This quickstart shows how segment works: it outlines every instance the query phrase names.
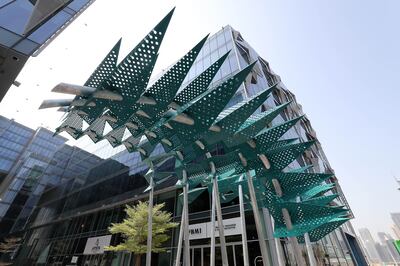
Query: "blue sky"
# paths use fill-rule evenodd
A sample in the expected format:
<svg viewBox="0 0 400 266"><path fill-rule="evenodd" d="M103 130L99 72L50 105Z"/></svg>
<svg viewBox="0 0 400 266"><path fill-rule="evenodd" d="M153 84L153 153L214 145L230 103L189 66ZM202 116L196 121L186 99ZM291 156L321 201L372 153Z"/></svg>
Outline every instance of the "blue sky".
<svg viewBox="0 0 400 266"><path fill-rule="evenodd" d="M397 79L400 68L400 40L398 28L400 24L398 13L400 2L396 1L294 0L256 0L242 1L214 0L196 1L192 0L162 1L97 0L90 8L69 27L37 57L30 60L18 78L22 85L18 88L13 87L0 105L0 113L33 127L41 125L54 129L59 123L60 115L53 111L37 111L42 99L61 96L49 92L58 82L83 83L101 59L119 38L123 37L122 53L126 53L134 45L175 5L177 8L160 52L160 56L154 73L170 64L181 56L206 34L218 31L223 25L230 24L241 32L244 38L264 57L290 90L294 92L317 133L319 139L332 166L335 170L343 189L356 217L353 223L356 227L369 227L373 232L382 231L390 232L389 226L391 222L389 212L400 211L399 196L393 176L400 176L400 160L398 155L400 148L398 113L398 100L400 96Z"/></svg>

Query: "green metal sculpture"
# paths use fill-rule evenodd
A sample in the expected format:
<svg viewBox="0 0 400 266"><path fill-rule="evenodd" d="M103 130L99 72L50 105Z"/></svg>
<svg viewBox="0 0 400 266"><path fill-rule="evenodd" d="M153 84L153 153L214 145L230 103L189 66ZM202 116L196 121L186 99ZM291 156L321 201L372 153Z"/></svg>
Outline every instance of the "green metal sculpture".
<svg viewBox="0 0 400 266"><path fill-rule="evenodd" d="M264 265L268 265L270 260L264 239L259 207L267 208L275 221L275 237L288 237L296 250L296 259L299 266L304 263L297 247L298 242L317 241L348 220L346 209L329 205L338 195L324 193L333 189L333 184L324 184L332 175L312 173L306 168L288 170L288 166L315 142L300 142L296 139L282 139L283 135L295 125L302 117L287 121L274 126L268 126L291 102L263 112L258 111L278 83L253 97L226 109L226 107L240 86L251 72L256 62L216 84L209 86L230 52L225 54L183 88L182 83L207 39L207 35L149 87L149 80L158 55L158 51L173 13L173 9L118 65L117 60L121 39L112 49L83 86L62 83L54 88L55 92L72 93L77 96L66 105L64 101L45 101L41 108L59 106L68 113L62 124L56 129L57 133L66 132L76 139L87 135L95 142L105 139L114 147L124 145L129 152L139 152L150 168L146 175L149 185L151 207L154 185L176 174L179 179L177 186L183 188L182 198L183 208L176 266L180 264L181 250L184 241L184 265L189 265L189 214L188 205L207 189L213 198L211 219L214 225L217 214L223 266L228 264L222 219L221 202L228 202L239 197L242 223L245 227L243 203L249 202L253 209ZM175 158L175 173L155 172L155 166L170 158ZM249 265L245 229L242 236L245 265ZM166 153L159 155L151 155L156 145L162 145ZM213 235L210 265L215 264L215 239ZM112 128L111 132L103 133L106 124ZM150 265L150 251L147 255L147 265Z"/></svg>

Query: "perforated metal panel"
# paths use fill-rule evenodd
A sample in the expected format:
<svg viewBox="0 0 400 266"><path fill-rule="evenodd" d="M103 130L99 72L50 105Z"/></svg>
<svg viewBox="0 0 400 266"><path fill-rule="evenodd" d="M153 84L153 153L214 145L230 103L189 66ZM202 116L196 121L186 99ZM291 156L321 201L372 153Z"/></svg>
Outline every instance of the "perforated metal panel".
<svg viewBox="0 0 400 266"><path fill-rule="evenodd" d="M349 221L349 218L335 218L330 221L308 232L309 236L311 242L315 242L320 240L327 235L339 227L346 222ZM297 237L300 243L305 243L304 238L303 236L299 236Z"/></svg>
<svg viewBox="0 0 400 266"><path fill-rule="evenodd" d="M211 82L222 65L225 61L229 53L228 52L215 62L203 72L199 75L187 86L179 93L174 97L173 102L174 102L181 106L188 103L193 100L197 97L205 92L208 88Z"/></svg>
<svg viewBox="0 0 400 266"><path fill-rule="evenodd" d="M318 239L341 223L348 210L338 207L327 206L337 195L324 195L333 185L320 184L332 175L307 173L309 166L282 172L288 165L302 155L314 142L299 143L297 139L281 139L283 135L299 121L301 117L273 126L268 125L291 103L288 102L262 113L253 114L266 101L274 86L245 101L226 109L224 109L252 70L254 63L223 81L208 89L210 83L226 59L228 54L223 56L186 86L181 92L176 94L207 38L201 41L148 88L148 82L158 55L158 50L165 33L173 10L116 66L120 42L110 52L85 84L101 90L106 89L122 96L122 100L105 100L87 96L96 106L72 107L57 132L66 131L76 138L86 134L95 142L106 138L113 147L123 144L129 152L139 152L144 163L159 164L175 156L175 173L159 172L150 172L157 184L175 175L179 178L177 187L184 186L183 171L187 172L190 204L207 189L211 192L213 175L218 180L221 202L229 202L238 196L238 185L242 184L245 201L249 200L249 190L245 173L249 171L252 177L259 206L267 207L276 221L276 237L299 236L309 231L314 239ZM293 225L293 230L287 230L282 215L283 207L289 211ZM277 196L271 179L279 180L283 195ZM156 146L161 144L168 153L156 156L152 155ZM82 117L91 125L82 133ZM113 128L108 134L104 132L106 121ZM211 154L214 150L223 151L223 154ZM216 173L211 174L211 165L215 166ZM303 202L295 202L299 195Z"/></svg>

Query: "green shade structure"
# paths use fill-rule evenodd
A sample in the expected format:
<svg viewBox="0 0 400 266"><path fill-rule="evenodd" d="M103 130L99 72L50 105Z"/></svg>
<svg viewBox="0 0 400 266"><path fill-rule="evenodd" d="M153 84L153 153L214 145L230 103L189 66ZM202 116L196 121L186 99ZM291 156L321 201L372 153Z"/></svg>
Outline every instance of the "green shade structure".
<svg viewBox="0 0 400 266"><path fill-rule="evenodd" d="M229 202L236 198L240 199L242 223L245 227L243 204L248 202L253 210L264 266L270 261L263 235L264 231L258 209L267 208L275 221L275 237L288 237L294 246L308 240L317 241L348 220L347 216L348 210L334 204L334 199L339 195L331 193L335 185L326 183L333 174L313 173L310 166L294 169L288 166L316 142L301 142L297 139L286 138L285 134L304 118L300 117L287 121L271 124L291 102L285 103L261 113L261 107L279 84L275 84L250 98L227 108L239 88L252 72L256 62L251 63L245 68L217 83L211 83L230 52L223 55L186 85L182 84L208 37L204 37L187 53L150 85L149 81L158 56L158 52L174 10L171 10L119 64L117 61L121 40L113 47L83 86L62 83L55 88L55 92L75 93L76 97L71 102L62 102L63 108L68 114L55 133L66 132L76 139L86 135L95 143L105 139L114 147L124 145L129 152L139 152L142 159L149 167L145 177L149 184L150 201L151 205L154 186L174 176L178 177L177 187L184 190L179 198L183 208L176 266L180 264L181 248L184 244L184 265L189 265L189 211L188 206L207 190L212 196L212 223L218 222L222 261L223 265L227 265L225 241L222 220L221 203ZM176 160L174 173L157 171L157 166L170 159ZM212 237L210 265L215 263L215 237ZM159 155L152 155L156 145L161 145L166 153ZM145 262L149 265L151 257L149 251ZM244 262L248 265L248 258L244 249ZM301 255L295 258L301 264ZM149 229L152 220L149 215ZM246 239L245 231L241 238Z"/></svg>

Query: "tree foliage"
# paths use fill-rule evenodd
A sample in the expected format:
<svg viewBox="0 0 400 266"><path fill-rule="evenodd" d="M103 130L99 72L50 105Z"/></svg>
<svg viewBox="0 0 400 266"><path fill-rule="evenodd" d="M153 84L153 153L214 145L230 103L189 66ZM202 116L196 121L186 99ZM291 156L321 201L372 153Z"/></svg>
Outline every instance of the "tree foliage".
<svg viewBox="0 0 400 266"><path fill-rule="evenodd" d="M16 237L11 237L4 239L4 241L0 243L0 253L12 253L19 245L19 243L21 239Z"/></svg>
<svg viewBox="0 0 400 266"><path fill-rule="evenodd" d="M138 255L146 253L147 249L148 223L148 202L139 202L137 205L133 206L126 205L125 210L127 217L120 223L113 223L109 228L110 233L115 234L121 234L124 240L119 245L106 247L105 249L111 251L127 251L132 252ZM167 232L178 225L177 223L171 222L172 218L171 213L161 210L166 205L164 204L157 204L153 206L152 243L152 252L158 253L166 250L162 248L162 244L169 239Z"/></svg>
<svg viewBox="0 0 400 266"><path fill-rule="evenodd" d="M10 254L15 251L20 244L20 242L21 238L15 237L9 237L5 239L4 240L4 241L0 243L0 253L7 254L1 258L7 261L10 259ZM2 261L0 261L0 266L12 265L11 264L13 263Z"/></svg>

